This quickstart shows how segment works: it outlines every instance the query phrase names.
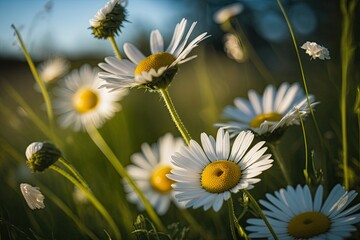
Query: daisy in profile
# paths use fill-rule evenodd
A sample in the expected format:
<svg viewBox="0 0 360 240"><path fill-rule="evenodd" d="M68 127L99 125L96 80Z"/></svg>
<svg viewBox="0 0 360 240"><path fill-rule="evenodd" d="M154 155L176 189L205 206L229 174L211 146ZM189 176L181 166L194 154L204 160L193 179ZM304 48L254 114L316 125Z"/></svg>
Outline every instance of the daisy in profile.
<svg viewBox="0 0 360 240"><path fill-rule="evenodd" d="M55 93L58 97L54 102L54 107L59 115L59 122L61 126L65 128L72 125L75 132L84 129L88 124L92 124L97 128L101 127L103 123L114 115L118 111L122 109L118 102L128 92L124 91L109 92L106 88L100 88L100 86L104 84L103 80L98 77L98 68L92 68L88 65L84 65L78 70L74 70L68 75L67 75L62 83L55 91Z"/></svg>
<svg viewBox="0 0 360 240"><path fill-rule="evenodd" d="M330 59L330 55L328 49L320 45L319 45L315 42L310 42L308 41L302 45L301 48L305 50L306 50L306 55L307 53L310 57L311 55L311 59L315 59L318 58L322 60L329 59Z"/></svg>
<svg viewBox="0 0 360 240"><path fill-rule="evenodd" d="M278 137L284 130L288 126L300 123L300 115L303 120L310 112L306 97L302 90L297 83L291 85L285 82L281 84L277 91L273 85L267 85L262 97L252 89L248 93L248 100L239 97L234 100L234 106L228 106L224 109L223 114L224 118L233 119L233 121L226 123L217 123L215 125L229 130L233 135L245 129L249 129L256 133L259 136L269 140L269 137ZM314 97L310 95L309 98L311 108L316 104L314 101Z"/></svg>
<svg viewBox="0 0 360 240"><path fill-rule="evenodd" d="M33 210L36 209L40 209L45 208L44 199L45 198L38 187L34 187L30 185L25 183L21 183L20 185L20 189L22 194L26 201L29 208Z"/></svg>
<svg viewBox="0 0 360 240"><path fill-rule="evenodd" d="M55 80L63 76L69 71L70 65L70 64L66 59L58 57L53 58L46 60L48 61L43 62L39 65L37 69L39 73L39 75L41 79L46 85L51 83Z"/></svg>
<svg viewBox="0 0 360 240"><path fill-rule="evenodd" d="M159 215L162 215L166 213L170 205L171 201L180 206L174 197L174 193L171 184L175 183L166 176L174 168L170 161L172 154L179 150L181 146L185 146L181 138L175 138L169 133L159 139L157 144L150 145L146 143L142 144L142 153L136 153L131 156L132 164L126 167L129 174L139 187ZM126 191L128 200L133 203L136 203L139 209L144 209L143 204L136 193L128 183L129 182L124 181Z"/></svg>
<svg viewBox="0 0 360 240"><path fill-rule="evenodd" d="M360 221L360 214L356 213L360 208L360 203L348 208L349 204L354 200L357 194L354 190L347 192L344 187L337 184L331 191L327 198L323 203L323 187L319 185L313 199L307 184L302 188L299 184L295 189L289 185L286 189L277 190L274 195L266 194L268 201L260 200L260 204L268 209L263 211L277 236L280 239L286 239L290 240L301 239L344 239L351 236L351 232L357 231L354 225ZM272 236L262 219L253 219L246 220L250 225L245 229L250 232L249 237L251 238L272 239Z"/></svg>
<svg viewBox="0 0 360 240"><path fill-rule="evenodd" d="M118 34L123 23L126 19L126 12L125 8L127 4L127 0L109 0L106 5L97 12L93 18L89 20L90 26L92 30L93 35L97 38L103 38L105 39L109 37L113 37Z"/></svg>
<svg viewBox="0 0 360 240"><path fill-rule="evenodd" d="M164 40L159 30L152 31L150 37L150 43L151 55L146 57L143 53L130 43L125 43L123 48L125 53L129 60L120 60L114 57L105 57L105 62L98 65L107 72L100 72L99 76L107 81L106 87L114 90L118 89L135 87L142 88L147 88L151 90L164 89L169 85L177 71L179 65L195 58L196 56L187 57L193 49L203 40L208 37L206 32L201 34L188 43L191 34L195 27L196 22L192 23L189 29L185 36L185 30L187 23L187 19L183 19L176 25L172 39L168 47L164 49Z"/></svg>
<svg viewBox="0 0 360 240"><path fill-rule="evenodd" d="M213 20L218 24L222 24L229 20L230 18L239 14L242 12L244 8L242 4L240 3L235 3L228 5L221 8L217 11L215 13L213 17Z"/></svg>
<svg viewBox="0 0 360 240"><path fill-rule="evenodd" d="M203 133L201 135L201 142L202 146L192 139L189 146L184 147L172 156L175 167L167 177L177 182L172 185L176 193L175 197L181 202L186 202L185 207L190 207L197 208L202 206L205 211L212 207L216 211L220 210L224 201L228 200L231 196L231 193L236 193L243 189L247 190L253 188L255 183L259 182L262 179L254 178L272 166L271 154L264 154L268 147L263 147L264 141L258 143L250 147L255 136L249 131L242 131L236 138L231 147L229 133L219 128L216 139Z"/></svg>

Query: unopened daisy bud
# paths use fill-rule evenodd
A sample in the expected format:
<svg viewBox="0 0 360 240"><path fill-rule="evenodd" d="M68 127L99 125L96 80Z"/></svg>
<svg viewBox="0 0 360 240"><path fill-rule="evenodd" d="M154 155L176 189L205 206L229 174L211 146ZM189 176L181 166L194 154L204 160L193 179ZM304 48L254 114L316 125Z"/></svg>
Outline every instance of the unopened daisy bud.
<svg viewBox="0 0 360 240"><path fill-rule="evenodd" d="M93 35L97 38L101 39L105 39L109 37L113 37L113 36L118 34L118 32L123 25L123 22L126 21L126 12L125 7L128 1L124 0L110 0L105 6L105 7L99 10L94 17L94 18L89 20L91 27Z"/></svg>
<svg viewBox="0 0 360 240"><path fill-rule="evenodd" d="M20 185L20 189L22 194L26 201L30 209L34 210L35 209L40 209L45 208L45 206L43 202L44 201L44 197L43 195L38 187L33 187L30 185L25 183L21 183Z"/></svg>
<svg viewBox="0 0 360 240"><path fill-rule="evenodd" d="M41 172L43 171L56 162L61 156L61 152L56 147L56 146L51 143L47 142L34 142L27 147L25 154L28 160L27 163L30 169L34 172Z"/></svg>

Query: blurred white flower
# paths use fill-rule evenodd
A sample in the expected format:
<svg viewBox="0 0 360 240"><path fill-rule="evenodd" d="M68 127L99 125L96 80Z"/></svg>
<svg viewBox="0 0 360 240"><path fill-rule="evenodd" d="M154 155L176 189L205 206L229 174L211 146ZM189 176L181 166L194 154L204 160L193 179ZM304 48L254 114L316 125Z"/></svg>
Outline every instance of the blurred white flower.
<svg viewBox="0 0 360 240"><path fill-rule="evenodd" d="M246 52L243 46L237 37L233 34L227 33L229 34L225 34L224 39L224 50L229 58L236 60L238 62L243 62L246 60L247 56L246 57Z"/></svg>
<svg viewBox="0 0 360 240"><path fill-rule="evenodd" d="M70 63L65 59L59 57L55 57L55 58L48 59L48 60L42 63L38 66L38 70L41 80L46 84L48 84L61 77L68 72L68 71L70 67Z"/></svg>
<svg viewBox="0 0 360 240"><path fill-rule="evenodd" d="M121 110L121 105L117 102L128 93L126 90L122 90L109 92L109 90L104 88L100 88L104 83L104 81L98 77L98 68L92 68L88 65L84 65L78 70L76 69L69 74L62 83L55 91L55 94L59 97L54 102L54 107L59 115L59 122L61 126L65 128L73 125L74 132L85 128L89 124L93 124L97 129L108 119L114 116L116 112Z"/></svg>
<svg viewBox="0 0 360 240"><path fill-rule="evenodd" d="M230 18L241 13L242 12L244 8L242 4L240 3L233 3L222 8L215 12L213 18L216 23L221 24L225 22Z"/></svg>
<svg viewBox="0 0 360 240"><path fill-rule="evenodd" d="M44 199L44 197L39 188L37 187L33 187L30 185L25 183L21 183L20 185L20 189L22 194L26 201L30 209L34 210L35 209L40 209L45 208L45 204L43 203Z"/></svg>
<svg viewBox="0 0 360 240"><path fill-rule="evenodd" d="M314 42L310 42L308 41L302 45L301 48L306 50L306 53L311 56L312 59L314 59L318 58L322 60L326 59L330 59L330 57L328 49Z"/></svg>
<svg viewBox="0 0 360 240"><path fill-rule="evenodd" d="M88 198L87 197L83 191L77 187L75 185L73 192L73 198L75 202L82 204L89 202Z"/></svg>

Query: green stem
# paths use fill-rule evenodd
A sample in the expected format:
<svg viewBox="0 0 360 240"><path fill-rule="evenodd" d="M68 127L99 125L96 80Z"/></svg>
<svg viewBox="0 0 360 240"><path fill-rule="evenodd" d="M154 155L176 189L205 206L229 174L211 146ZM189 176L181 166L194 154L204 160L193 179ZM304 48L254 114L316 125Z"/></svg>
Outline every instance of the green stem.
<svg viewBox="0 0 360 240"><path fill-rule="evenodd" d="M267 143L268 147L269 147L271 152L272 152L274 159L277 163L278 164L283 175L287 183L291 185L292 183L292 182L289 176L288 171L285 166L284 162L279 151L276 143Z"/></svg>
<svg viewBox="0 0 360 240"><path fill-rule="evenodd" d="M303 67L298 48L298 45L291 25L287 15L280 0L276 0L282 13L284 17L290 32L293 43L295 49L298 62L300 69L301 74L304 88L306 96L307 104L310 110L317 134L321 143L322 148L324 148L324 145L322 136L317 121L310 103L307 85L306 81Z"/></svg>
<svg viewBox="0 0 360 240"><path fill-rule="evenodd" d="M119 50L115 40L113 36L109 36L111 37L108 37L109 41L110 41L114 51L115 51L115 53L118 59L122 60L122 58Z"/></svg>
<svg viewBox="0 0 360 240"><path fill-rule="evenodd" d="M176 111L176 110L170 97L169 93L167 89L160 89L159 91L168 109L173 121L180 132L186 143L189 145L191 138L191 137Z"/></svg>
<svg viewBox="0 0 360 240"><path fill-rule="evenodd" d="M90 191L90 188L84 179L76 169L68 162L63 158L61 156L58 161L64 165L76 178L80 183L81 184L85 187Z"/></svg>
<svg viewBox="0 0 360 240"><path fill-rule="evenodd" d="M249 198L251 202L254 206L260 216L265 223L269 230L272 236L275 240L278 240L278 238L272 227L268 221L265 215L262 211L262 210L257 202L254 198L248 191L244 189L243 191Z"/></svg>
<svg viewBox="0 0 360 240"><path fill-rule="evenodd" d="M106 220L112 229L115 235L116 239L121 239L121 235L119 230L116 224L110 215L104 207L92 193L90 190L85 187L78 181L73 177L65 171L57 166L51 165L50 168L64 177L72 183L82 191L83 191L86 196L94 206Z"/></svg>
<svg viewBox="0 0 360 240"><path fill-rule="evenodd" d="M349 189L349 182L348 159L348 147L347 140L346 105L347 89L347 85L349 74L349 67L354 55L354 44L352 28L353 28L354 11L356 6L357 1L351 0L347 1L345 0L341 0L340 3L343 23L342 21L341 47L341 55L342 71L341 78L342 78L340 103L341 119L342 141L342 148L343 152L342 154L344 181L344 185L346 189Z"/></svg>
<svg viewBox="0 0 360 240"><path fill-rule="evenodd" d="M88 235L90 239L94 240L98 240L99 239L91 230L87 228L84 224L71 210L65 203L49 190L43 186L38 184L37 185L46 193L45 195L51 199L70 219L72 219L79 229L87 235Z"/></svg>
<svg viewBox="0 0 360 240"><path fill-rule="evenodd" d="M308 165L308 149L306 133L303 121L299 111L297 110L300 121L301 126L302 130L303 138L304 142L305 154L305 165L304 174L307 186L308 185L310 185L311 181L310 176L309 178Z"/></svg>
<svg viewBox="0 0 360 240"><path fill-rule="evenodd" d="M249 238L246 233L239 223L235 213L232 197L230 197L228 201L229 214L230 222L230 226L233 239L237 239L235 231L235 227L236 228L240 236L244 239L248 240Z"/></svg>
<svg viewBox="0 0 360 240"><path fill-rule="evenodd" d="M49 121L50 127L52 131L52 134L55 135L54 131L53 133L54 127L53 129L54 120L52 107L51 100L48 93L45 85L43 81L41 80L37 70L30 56L22 39L20 33L19 33L14 25L11 26L14 30L20 43L20 45L27 61L34 78L38 84L42 93L46 106Z"/></svg>
<svg viewBox="0 0 360 240"><path fill-rule="evenodd" d="M147 212L152 220L161 231L165 232L166 230L157 214L156 213L150 203L136 184L129 175L126 170L113 152L102 137L96 128L92 125L87 125L86 128L88 133L90 137L93 141L106 157L120 176L127 180L127 181L137 194L143 203Z"/></svg>

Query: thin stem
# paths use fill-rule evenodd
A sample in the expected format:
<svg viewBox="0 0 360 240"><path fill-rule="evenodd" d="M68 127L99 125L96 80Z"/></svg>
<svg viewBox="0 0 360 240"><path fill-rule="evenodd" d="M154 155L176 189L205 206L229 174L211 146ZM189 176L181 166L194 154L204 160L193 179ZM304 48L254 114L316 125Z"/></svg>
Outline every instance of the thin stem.
<svg viewBox="0 0 360 240"><path fill-rule="evenodd" d="M307 186L308 185L310 185L311 181L310 176L309 178L308 165L308 149L306 133L303 121L301 116L298 110L297 110L300 121L301 126L302 130L303 138L304 142L305 154L305 165L304 174Z"/></svg>
<svg viewBox="0 0 360 240"><path fill-rule="evenodd" d="M87 125L86 128L89 135L93 141L106 157L121 177L122 177L127 181L137 194L143 203L145 208L151 219L155 224L161 231L165 232L166 230L160 219L154 210L150 203L136 184L129 175L126 170L113 152L102 137L96 128L92 125Z"/></svg>
<svg viewBox="0 0 360 240"><path fill-rule="evenodd" d="M269 147L271 152L272 152L274 159L278 164L283 175L287 183L287 184L291 184L292 182L289 176L288 171L285 166L284 163L284 162L279 151L276 143L267 143L268 147Z"/></svg>
<svg viewBox="0 0 360 240"><path fill-rule="evenodd" d="M244 230L239 223L235 213L232 197L230 197L228 201L229 212L230 224L231 231L233 239L237 239L235 231L235 227L236 228L240 236L244 239L248 240L249 238Z"/></svg>
<svg viewBox="0 0 360 240"><path fill-rule="evenodd" d="M109 41L110 41L114 51L115 51L115 53L118 59L122 60L122 58L119 50L115 40L113 36L109 36L111 37L108 37Z"/></svg>
<svg viewBox="0 0 360 240"><path fill-rule="evenodd" d="M76 178L81 184L89 190L90 190L90 188L84 179L80 174L71 164L72 163L67 162L64 158L60 157L58 161L64 165Z"/></svg>
<svg viewBox="0 0 360 240"><path fill-rule="evenodd" d="M254 206L260 216L265 223L269 230L272 236L275 240L278 240L278 238L272 227L266 217L256 200L254 198L247 190L243 189L243 191L249 198L251 202Z"/></svg>
<svg viewBox="0 0 360 240"><path fill-rule="evenodd" d="M352 27L353 29L354 10L356 5L356 1L348 0L350 1L342 0L340 4L342 15L342 23L341 46L340 51L341 49L342 77L341 91L340 104L341 120L342 140L342 154L344 181L344 185L346 189L349 189L349 182L348 159L348 147L347 140L346 105L347 90L347 85L349 74L349 67L354 55L354 45Z"/></svg>
<svg viewBox="0 0 360 240"><path fill-rule="evenodd" d="M277 0L277 2L285 19L286 22L289 29L296 53L297 58L300 69L301 74L305 92L306 96L307 104L310 110L312 117L317 133L318 137L321 142L322 149L324 144L323 141L322 137L317 121L310 103L309 95L306 81L303 67L298 48L298 45L291 25L287 15L280 0Z"/></svg>
<svg viewBox="0 0 360 240"><path fill-rule="evenodd" d="M104 207L93 194L90 190L85 187L78 181L73 177L65 171L57 166L51 165L50 168L64 177L77 187L82 191L83 191L86 196L94 206L106 220L112 229L115 235L116 239L121 239L121 235L119 230L116 224L110 215Z"/></svg>
<svg viewBox="0 0 360 240"><path fill-rule="evenodd" d="M33 75L40 88L42 94L46 105L47 113L51 130L52 130L52 134L55 135L53 131L53 121L54 117L52 107L51 100L45 85L43 81L41 80L37 70L31 58L21 37L20 33L19 33L14 25L12 25L12 29L13 28L18 39L23 52Z"/></svg>
<svg viewBox="0 0 360 240"><path fill-rule="evenodd" d="M173 121L180 132L186 143L189 145L191 138L191 137L176 111L176 110L170 97L169 93L167 89L160 89L159 91L168 109Z"/></svg>

